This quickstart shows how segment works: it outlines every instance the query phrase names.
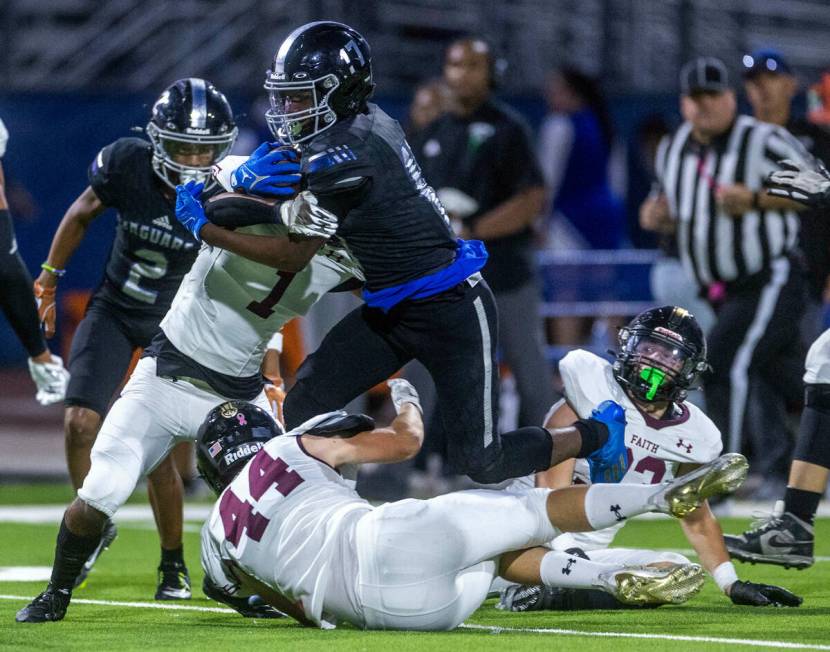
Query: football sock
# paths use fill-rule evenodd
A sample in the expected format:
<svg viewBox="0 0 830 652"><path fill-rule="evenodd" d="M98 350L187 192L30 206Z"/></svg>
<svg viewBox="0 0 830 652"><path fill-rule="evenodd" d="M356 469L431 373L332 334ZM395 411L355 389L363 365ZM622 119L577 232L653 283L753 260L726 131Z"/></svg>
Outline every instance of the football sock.
<svg viewBox="0 0 830 652"><path fill-rule="evenodd" d="M184 565L183 551L183 547L181 544L178 548L168 550L162 547L161 550L161 565L175 565L177 564Z"/></svg>
<svg viewBox="0 0 830 652"><path fill-rule="evenodd" d="M593 588L597 583L597 579L600 574L607 571L618 569L618 565L596 562L566 552L550 551L541 560L540 574L542 583L548 586L553 586L577 588Z"/></svg>
<svg viewBox="0 0 830 652"><path fill-rule="evenodd" d="M602 529L616 524L625 520L629 517L655 509L648 504L648 500L655 492L655 487L648 485L620 484L596 484L590 486L585 496L584 503L586 518L594 530Z"/></svg>
<svg viewBox="0 0 830 652"><path fill-rule="evenodd" d="M822 494L810 491L787 487L784 498L785 506L785 511L793 514L802 520L812 525L814 522L815 517Z"/></svg>
<svg viewBox="0 0 830 652"><path fill-rule="evenodd" d="M77 536L68 529L64 518L61 522L56 544L55 557L51 578L51 583L54 588L71 591L84 563L95 550L101 539L101 534L90 537Z"/></svg>

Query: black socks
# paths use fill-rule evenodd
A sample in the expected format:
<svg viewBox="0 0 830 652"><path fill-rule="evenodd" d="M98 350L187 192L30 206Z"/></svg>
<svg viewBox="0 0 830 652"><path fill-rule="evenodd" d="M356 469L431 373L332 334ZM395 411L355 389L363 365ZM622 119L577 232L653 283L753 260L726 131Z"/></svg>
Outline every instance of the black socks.
<svg viewBox="0 0 830 652"><path fill-rule="evenodd" d="M785 511L789 512L813 526L818 506L823 494L789 487L787 486L785 494Z"/></svg>
<svg viewBox="0 0 830 652"><path fill-rule="evenodd" d="M101 539L101 534L90 537L77 536L68 529L64 518L61 522L56 544L55 557L51 578L51 583L54 588L71 591L78 576L84 564L97 547Z"/></svg>

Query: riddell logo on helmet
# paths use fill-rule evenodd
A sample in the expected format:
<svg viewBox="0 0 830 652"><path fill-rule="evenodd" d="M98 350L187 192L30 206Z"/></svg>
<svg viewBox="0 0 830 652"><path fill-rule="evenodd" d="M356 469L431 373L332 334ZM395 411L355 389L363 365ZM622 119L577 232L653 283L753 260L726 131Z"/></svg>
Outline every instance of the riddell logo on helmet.
<svg viewBox="0 0 830 652"><path fill-rule="evenodd" d="M236 449L225 454L223 459L226 465L229 465L235 461L248 457L258 452L262 448L263 444L260 442L255 442L251 443L247 443L242 445Z"/></svg>
<svg viewBox="0 0 830 652"><path fill-rule="evenodd" d="M683 339L681 335L664 327L659 326L654 328L654 332L659 333L668 337L675 340L682 341Z"/></svg>
<svg viewBox="0 0 830 652"><path fill-rule="evenodd" d="M186 133L196 135L210 135L210 129L206 128L201 128L187 127L185 130Z"/></svg>

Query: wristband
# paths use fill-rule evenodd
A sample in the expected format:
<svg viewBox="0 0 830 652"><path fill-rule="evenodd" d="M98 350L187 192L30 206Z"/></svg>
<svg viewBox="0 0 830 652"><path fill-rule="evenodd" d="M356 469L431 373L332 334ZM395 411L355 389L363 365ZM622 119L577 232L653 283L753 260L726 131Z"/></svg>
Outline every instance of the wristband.
<svg viewBox="0 0 830 652"><path fill-rule="evenodd" d="M726 561L716 567L712 573L712 577L721 590L725 592L727 588L739 579L732 561Z"/></svg>
<svg viewBox="0 0 830 652"><path fill-rule="evenodd" d="M58 269L49 264L45 262L41 264L41 268L55 276L59 277L63 277L66 273L66 269Z"/></svg>

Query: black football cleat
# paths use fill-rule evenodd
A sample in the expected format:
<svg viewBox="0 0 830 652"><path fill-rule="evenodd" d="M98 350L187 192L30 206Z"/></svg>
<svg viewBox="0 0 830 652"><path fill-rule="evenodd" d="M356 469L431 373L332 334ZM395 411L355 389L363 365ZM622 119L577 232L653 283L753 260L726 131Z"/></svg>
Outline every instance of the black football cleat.
<svg viewBox="0 0 830 652"><path fill-rule="evenodd" d="M156 600L187 600L191 598L191 585L188 571L184 563L176 562L175 563L161 564L158 569L158 585L155 597Z"/></svg>
<svg viewBox="0 0 830 652"><path fill-rule="evenodd" d="M40 594L28 605L17 612L15 621L23 623L35 623L57 621L63 620L71 598L71 591L67 589L53 589L50 583L45 591Z"/></svg>
<svg viewBox="0 0 830 652"><path fill-rule="evenodd" d="M80 572L75 581L73 588L77 588L83 584L92 568L103 551L108 549L109 547L117 537L118 532L115 524L111 519L107 519L102 532L102 538L98 545L82 567Z"/></svg>
<svg viewBox="0 0 830 652"><path fill-rule="evenodd" d="M776 504L776 510L771 515L740 535L724 535L726 546L731 557L743 562L772 564L789 568L804 569L813 565L814 533L813 527L790 512L782 512L783 504Z"/></svg>

